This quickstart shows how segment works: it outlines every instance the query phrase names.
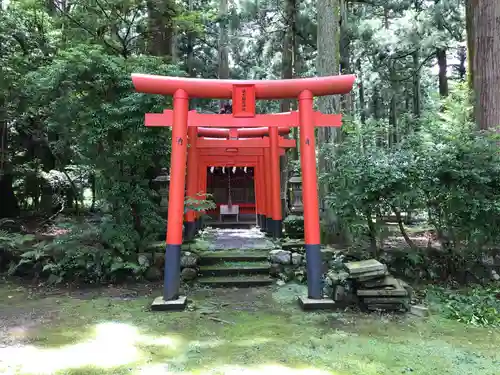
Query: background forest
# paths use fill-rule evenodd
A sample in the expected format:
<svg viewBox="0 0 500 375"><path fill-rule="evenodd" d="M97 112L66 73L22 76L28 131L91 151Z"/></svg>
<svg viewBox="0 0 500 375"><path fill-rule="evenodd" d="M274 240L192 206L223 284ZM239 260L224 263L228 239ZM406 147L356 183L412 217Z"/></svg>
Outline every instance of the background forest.
<svg viewBox="0 0 500 375"><path fill-rule="evenodd" d="M137 257L166 227L158 209L158 197L150 183L169 162L170 129L148 129L143 126L144 112L160 112L171 104L169 98L134 93L130 77L131 72L207 78L262 79L292 78L352 73L358 76L352 95L317 100L317 108L326 113L344 113L343 129L319 129L318 138L324 241L360 251L367 256L379 256L394 232L388 230L385 218L393 215L401 245L407 250L404 261L425 271L412 274L415 278L482 282L486 278L500 278L494 271L484 277L472 271L477 265L495 265L500 233L500 161L495 130L500 121L500 27L494 20L500 13L497 1L433 0L261 0L221 1L189 0L0 0L0 248L0 265L9 266L11 274L35 267L37 275L48 275L58 282L71 277L94 281L109 280L126 271L140 275L145 269ZM259 112L287 111L296 107L294 101L260 103ZM283 182L297 169L298 151L293 150L283 159ZM405 224L417 221L425 224L425 242L413 240ZM219 102L202 100L191 104L201 111L218 111ZM55 240L42 232L56 222L59 233ZM21 251L21 262L11 263L10 252Z"/></svg>

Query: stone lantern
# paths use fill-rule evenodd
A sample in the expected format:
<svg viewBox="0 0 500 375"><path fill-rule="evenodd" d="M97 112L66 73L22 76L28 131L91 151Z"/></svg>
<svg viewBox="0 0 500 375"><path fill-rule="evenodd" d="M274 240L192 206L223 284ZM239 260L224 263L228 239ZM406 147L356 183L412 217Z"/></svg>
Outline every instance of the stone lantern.
<svg viewBox="0 0 500 375"><path fill-rule="evenodd" d="M302 192L302 181L300 176L293 176L288 181L290 188L289 187L291 199L290 200L291 204L290 211L293 214L300 215L303 213Z"/></svg>
<svg viewBox="0 0 500 375"><path fill-rule="evenodd" d="M159 207L160 205L160 211L161 215L166 217L168 212L168 198L169 192L170 176L167 168L162 168L160 174L156 178L152 180L153 184L153 189L159 194L160 198Z"/></svg>

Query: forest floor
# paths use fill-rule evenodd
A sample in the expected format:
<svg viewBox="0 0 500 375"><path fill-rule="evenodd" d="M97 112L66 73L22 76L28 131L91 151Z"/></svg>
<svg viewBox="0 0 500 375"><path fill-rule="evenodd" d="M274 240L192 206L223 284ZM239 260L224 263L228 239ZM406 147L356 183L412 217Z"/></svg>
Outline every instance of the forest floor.
<svg viewBox="0 0 500 375"><path fill-rule="evenodd" d="M125 374L157 375L164 374L208 374L339 375L412 374L433 375L497 374L500 367L500 332L491 329L473 328L433 316L426 319L412 317L342 312L304 313L297 307L296 296L305 293L304 287L292 284L252 289L187 290L191 301L186 311L173 313L154 313L149 311L150 301L160 292L156 285L139 285L86 289L41 289L5 282L0 287L0 374L26 374L116 375Z"/></svg>

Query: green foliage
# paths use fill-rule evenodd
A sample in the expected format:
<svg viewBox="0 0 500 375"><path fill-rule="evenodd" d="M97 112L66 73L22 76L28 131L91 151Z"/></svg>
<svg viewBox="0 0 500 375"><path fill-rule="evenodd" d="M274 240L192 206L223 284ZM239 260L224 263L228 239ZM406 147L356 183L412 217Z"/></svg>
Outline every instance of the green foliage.
<svg viewBox="0 0 500 375"><path fill-rule="evenodd" d="M441 314L447 318L461 322L469 325L478 326L483 326L500 327L500 288L496 287L477 287L466 291L453 291L441 288L432 288L427 291L427 298L430 303L435 305Z"/></svg>
<svg viewBox="0 0 500 375"><path fill-rule="evenodd" d="M11 233L6 231L0 230L0 250L7 252L12 252L20 250L25 248L30 243L34 241L35 237L34 235L29 234Z"/></svg>
<svg viewBox="0 0 500 375"><path fill-rule="evenodd" d="M388 213L421 212L426 215L444 249L450 252L449 272L461 270L471 262L476 262L482 253L500 241L499 225L500 221L500 158L496 136L476 133L469 120L470 108L462 104L469 102L466 90L457 90L446 104L446 110L437 118L430 114L423 123L421 131L390 147L378 142L381 129L376 126L368 125L364 128L348 129L346 139L338 148L332 157L333 169L327 177L332 193L328 198L334 212L348 222L352 232L357 234L361 231L375 242L384 228L382 216ZM413 243L405 237L412 248Z"/></svg>
<svg viewBox="0 0 500 375"><path fill-rule="evenodd" d="M289 215L283 220L283 224L287 237L294 239L303 238L304 234L304 217L297 215Z"/></svg>
<svg viewBox="0 0 500 375"><path fill-rule="evenodd" d="M216 209L217 206L213 199L212 194L206 193L208 194L199 193L194 197L186 197L184 202L185 212L191 211L200 212L204 212L210 210Z"/></svg>
<svg viewBox="0 0 500 375"><path fill-rule="evenodd" d="M99 226L95 226L87 224L69 225L67 233L58 236L52 241L45 241L37 243L30 250L22 252L19 261L9 270L10 274L30 275L47 279L49 283L59 283L65 281L75 281L95 283L102 282L111 282L121 281L128 276L139 278L146 270L148 265L139 263L136 251L129 250L135 248L133 242L139 240L134 235L134 231L123 231L122 227L115 225L105 218Z"/></svg>

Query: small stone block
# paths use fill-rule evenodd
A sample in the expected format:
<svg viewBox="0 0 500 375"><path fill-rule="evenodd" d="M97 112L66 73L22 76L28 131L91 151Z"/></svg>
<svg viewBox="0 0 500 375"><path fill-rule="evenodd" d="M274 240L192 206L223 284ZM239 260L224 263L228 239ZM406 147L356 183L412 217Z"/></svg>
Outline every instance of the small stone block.
<svg viewBox="0 0 500 375"><path fill-rule="evenodd" d="M300 306L304 311L323 310L329 310L336 309L342 306L334 301L334 300L326 298L320 299L312 299L305 297L299 296L298 301Z"/></svg>
<svg viewBox="0 0 500 375"><path fill-rule="evenodd" d="M155 298L151 306L151 311L180 311L184 310L187 304L187 296L179 296L178 299L165 301L162 296L159 297Z"/></svg>
<svg viewBox="0 0 500 375"><path fill-rule="evenodd" d="M352 275L358 275L363 273L381 271L386 271L386 266L374 259L369 259L371 260L366 260L362 261L345 263L344 266L347 271Z"/></svg>
<svg viewBox="0 0 500 375"><path fill-rule="evenodd" d="M420 305L412 305L410 308L410 313L417 316L421 317L425 317L429 316L429 312L427 307Z"/></svg>

